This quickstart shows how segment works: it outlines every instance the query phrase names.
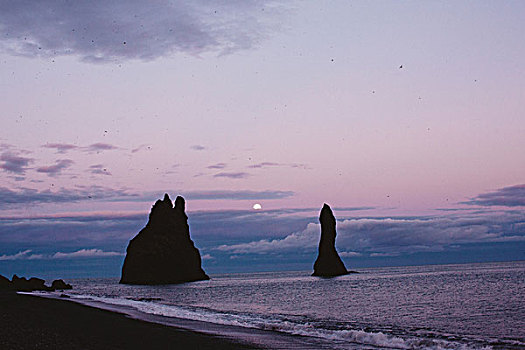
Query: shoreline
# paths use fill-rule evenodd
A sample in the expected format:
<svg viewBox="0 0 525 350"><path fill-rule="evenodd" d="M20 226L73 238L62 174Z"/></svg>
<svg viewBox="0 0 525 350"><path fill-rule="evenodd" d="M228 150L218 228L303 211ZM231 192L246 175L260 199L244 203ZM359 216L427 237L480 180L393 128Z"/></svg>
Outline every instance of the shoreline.
<svg viewBox="0 0 525 350"><path fill-rule="evenodd" d="M96 300L79 298L75 295L66 295L67 300L58 294L41 292L35 294L27 293L27 295L39 298L62 301L67 301L87 307L123 315L127 318L149 323L161 325L180 330L212 337L216 337L230 341L236 344L241 344L251 349L279 349L308 350L333 349L333 344L314 338L305 336L286 333L271 328L267 329L254 328L230 324L224 324L208 321L185 318L180 318L176 316L167 316L141 311L132 306L114 304Z"/></svg>
<svg viewBox="0 0 525 350"><path fill-rule="evenodd" d="M91 349L165 349L169 348L192 349L219 349L230 350L247 349L259 349L261 348L247 342L237 339L207 334L129 317L124 313L97 308L66 300L62 300L31 295L26 295L9 292L0 292L0 349L70 349L74 348Z"/></svg>

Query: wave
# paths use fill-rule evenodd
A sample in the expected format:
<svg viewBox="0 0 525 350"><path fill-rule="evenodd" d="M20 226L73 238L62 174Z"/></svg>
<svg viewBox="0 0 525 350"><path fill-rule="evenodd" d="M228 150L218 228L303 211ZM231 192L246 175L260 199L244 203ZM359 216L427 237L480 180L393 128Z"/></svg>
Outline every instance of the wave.
<svg viewBox="0 0 525 350"><path fill-rule="evenodd" d="M143 300L104 297L89 295L71 295L71 299L81 301L93 301L109 305L129 308L147 314L196 321L206 322L228 326L234 326L279 332L289 334L323 339L344 348L344 344L349 344L391 349L410 349L449 350L492 349L492 346L475 344L471 341L463 342L454 341L432 337L405 335L401 336L380 331L371 331L367 329L335 329L318 321L300 317L277 315L264 315L249 313L226 312L200 307L195 307L168 305L160 303L158 298L144 299Z"/></svg>

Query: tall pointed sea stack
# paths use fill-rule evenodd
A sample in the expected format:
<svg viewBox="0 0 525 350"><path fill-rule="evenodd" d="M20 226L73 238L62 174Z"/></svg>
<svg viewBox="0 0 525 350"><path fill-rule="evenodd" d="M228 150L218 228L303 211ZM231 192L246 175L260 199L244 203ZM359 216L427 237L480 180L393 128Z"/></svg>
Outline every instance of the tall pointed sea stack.
<svg viewBox="0 0 525 350"><path fill-rule="evenodd" d="M348 274L349 273L339 256L335 248L336 228L336 221L331 209L326 203L321 210L319 219L321 226L321 236L319 246L319 252L318 257L314 264L314 272L312 276L331 277Z"/></svg>
<svg viewBox="0 0 525 350"><path fill-rule="evenodd" d="M190 237L188 219L185 213L185 201L180 195L176 198L174 207L167 193L163 199L156 202L152 208L147 225L130 242L127 248L127 254L123 265L120 283L127 284L144 284L148 285L181 283L209 279L201 267L201 259L200 254Z"/></svg>

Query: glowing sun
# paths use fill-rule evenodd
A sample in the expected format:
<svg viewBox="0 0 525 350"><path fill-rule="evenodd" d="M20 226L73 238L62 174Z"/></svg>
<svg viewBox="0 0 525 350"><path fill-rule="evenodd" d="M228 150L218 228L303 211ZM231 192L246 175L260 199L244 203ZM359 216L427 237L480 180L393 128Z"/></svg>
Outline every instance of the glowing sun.
<svg viewBox="0 0 525 350"><path fill-rule="evenodd" d="M257 203L253 205L253 209L256 210L261 210L262 208L261 204Z"/></svg>

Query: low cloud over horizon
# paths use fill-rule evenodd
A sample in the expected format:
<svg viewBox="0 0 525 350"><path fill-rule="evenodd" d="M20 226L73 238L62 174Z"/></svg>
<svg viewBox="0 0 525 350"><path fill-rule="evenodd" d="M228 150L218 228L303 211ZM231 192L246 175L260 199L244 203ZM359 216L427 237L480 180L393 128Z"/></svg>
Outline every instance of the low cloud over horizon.
<svg viewBox="0 0 525 350"><path fill-rule="evenodd" d="M409 217L369 217L341 220L337 220L337 248L342 251L353 252L353 254L346 253L345 256L361 254L370 254L370 256L396 256L402 254L409 254L417 252L442 251L453 245L470 243L479 243L512 242L525 241L525 213L505 212L496 214L470 214L435 216ZM316 222L310 222L304 230L292 233L283 238L273 239L265 239L238 244L217 246L216 250L238 254L255 254L286 253L315 250L319 241L320 224Z"/></svg>
<svg viewBox="0 0 525 350"><path fill-rule="evenodd" d="M374 207L334 207L337 223L336 247L341 257L352 264L374 264L378 261L387 261L391 264L470 261L524 259L525 235L525 211L513 206L498 210L493 208L450 211L436 211L436 215L402 216L374 216ZM308 268L315 257L320 236L320 225L318 221L318 208L287 208L258 211L248 210L201 210L188 212L191 236L207 264L217 271L223 269L236 270L287 268ZM10 264L30 264L33 260L50 261L57 259L105 258L113 256L111 271L117 275L120 268L122 253L130 240L144 227L148 219L148 212L115 212L102 213L73 213L0 217L0 260ZM9 202L32 203L67 203L86 199L90 193L102 201L152 201L162 198L162 193L134 193L94 186L54 192L25 189L13 190L0 187L0 198L3 208L9 207ZM191 200L215 200L219 199L244 200L288 198L296 194L291 191L251 191L216 190L183 192L182 195ZM497 203L502 204L502 196L516 204L516 195L521 189L521 185L508 187L498 191ZM481 194L476 197L494 201L493 194ZM429 259L437 254L438 258Z"/></svg>
<svg viewBox="0 0 525 350"><path fill-rule="evenodd" d="M0 261L27 260L34 260L57 259L89 258L111 257L116 256L123 256L124 253L115 252L111 251L104 251L100 249L96 249L82 249L72 252L57 252L53 254L35 254L31 249L24 250L12 255L0 255Z"/></svg>

